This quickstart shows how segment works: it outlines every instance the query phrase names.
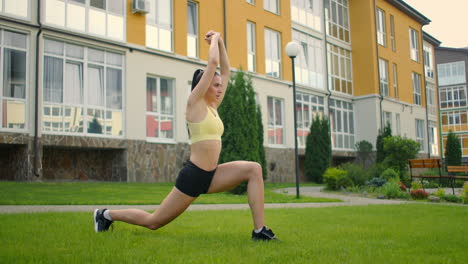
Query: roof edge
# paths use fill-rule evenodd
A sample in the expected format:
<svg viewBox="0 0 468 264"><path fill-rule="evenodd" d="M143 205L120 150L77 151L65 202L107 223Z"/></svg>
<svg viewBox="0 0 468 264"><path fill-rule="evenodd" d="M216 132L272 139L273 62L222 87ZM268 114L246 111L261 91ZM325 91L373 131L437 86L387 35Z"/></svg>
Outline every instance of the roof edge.
<svg viewBox="0 0 468 264"><path fill-rule="evenodd" d="M423 32L423 39L432 44L438 47L439 47L442 42L437 39L428 33L424 31Z"/></svg>
<svg viewBox="0 0 468 264"><path fill-rule="evenodd" d="M432 21L402 0L385 0L390 3L399 9L406 14L413 18L417 21L423 25L427 25Z"/></svg>

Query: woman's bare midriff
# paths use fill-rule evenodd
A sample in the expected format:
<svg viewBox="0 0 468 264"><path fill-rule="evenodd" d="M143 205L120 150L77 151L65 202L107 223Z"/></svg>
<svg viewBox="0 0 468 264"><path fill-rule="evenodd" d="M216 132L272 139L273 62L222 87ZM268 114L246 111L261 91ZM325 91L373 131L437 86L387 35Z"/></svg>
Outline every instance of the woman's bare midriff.
<svg viewBox="0 0 468 264"><path fill-rule="evenodd" d="M217 140L207 140L203 141L197 142L191 145L191 150L190 161L196 165L203 170L210 171L214 170L217 166L222 146L221 141Z"/></svg>

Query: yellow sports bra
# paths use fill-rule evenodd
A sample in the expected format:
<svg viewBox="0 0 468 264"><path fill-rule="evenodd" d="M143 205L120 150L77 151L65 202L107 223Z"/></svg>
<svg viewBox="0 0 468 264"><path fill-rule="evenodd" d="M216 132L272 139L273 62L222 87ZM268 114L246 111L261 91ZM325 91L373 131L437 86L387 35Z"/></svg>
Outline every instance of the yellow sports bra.
<svg viewBox="0 0 468 264"><path fill-rule="evenodd" d="M216 110L208 106L207 109L207 114L205 117L205 119L200 122L187 122L188 127L189 131L189 136L192 144L198 142L208 140L217 140L221 141L221 137L224 131L224 126L222 121L217 113ZM214 113L216 112L216 117Z"/></svg>

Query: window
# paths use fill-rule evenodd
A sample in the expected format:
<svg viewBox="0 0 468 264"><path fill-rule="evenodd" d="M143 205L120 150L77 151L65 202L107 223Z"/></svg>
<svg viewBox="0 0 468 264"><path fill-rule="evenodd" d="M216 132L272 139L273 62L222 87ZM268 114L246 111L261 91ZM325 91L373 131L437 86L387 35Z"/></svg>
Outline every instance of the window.
<svg viewBox="0 0 468 264"><path fill-rule="evenodd" d="M426 85L426 89L428 98L427 103L428 113L435 116L437 113L436 105L436 101L434 85L430 83L427 83Z"/></svg>
<svg viewBox="0 0 468 264"><path fill-rule="evenodd" d="M437 127L437 123L433 121L429 121L429 143L431 148L430 150L430 154L433 155L438 155L438 145L437 134L438 136Z"/></svg>
<svg viewBox="0 0 468 264"><path fill-rule="evenodd" d="M349 14L348 0L324 0L325 15L326 25L326 33L330 36L343 41L349 43L351 39L350 37Z"/></svg>
<svg viewBox="0 0 468 264"><path fill-rule="evenodd" d="M279 32L268 29L265 29L265 54L266 60L265 64L266 70L266 75L277 78L280 78L281 60L280 48L281 46L280 36Z"/></svg>
<svg viewBox="0 0 468 264"><path fill-rule="evenodd" d="M272 145L284 145L284 132L283 109L283 99L268 97L267 101L268 107L268 143Z"/></svg>
<svg viewBox="0 0 468 264"><path fill-rule="evenodd" d="M467 105L466 92L466 86L454 86L452 87L447 87L439 88L440 98L440 107L443 108L447 108L464 107Z"/></svg>
<svg viewBox="0 0 468 264"><path fill-rule="evenodd" d="M383 45L381 46L386 46L386 30L385 15L384 11L378 8L377 8L376 12L377 34L377 40L378 44Z"/></svg>
<svg viewBox="0 0 468 264"><path fill-rule="evenodd" d="M394 97L397 98L399 97L398 88L398 75L397 66L394 62L393 64L393 85L394 93Z"/></svg>
<svg viewBox="0 0 468 264"><path fill-rule="evenodd" d="M396 48L395 33L394 16L392 15L390 15L390 37L392 49L392 51L396 51Z"/></svg>
<svg viewBox="0 0 468 264"><path fill-rule="evenodd" d="M327 44L328 68L328 82L331 89L338 92L349 94L353 95L352 76L352 72L351 53L350 51L337 46L331 44Z"/></svg>
<svg viewBox="0 0 468 264"><path fill-rule="evenodd" d="M424 120L422 120L416 119L416 140L419 144L420 142L420 151L425 151L425 137Z"/></svg>
<svg viewBox="0 0 468 264"><path fill-rule="evenodd" d="M439 86L441 86L457 84L465 83L466 81L465 68L465 62L463 61L457 61L459 62L455 62L440 64L437 65L438 75L438 82Z"/></svg>
<svg viewBox="0 0 468 264"><path fill-rule="evenodd" d="M468 124L467 117L467 111L465 110L460 110L458 111L445 111L441 112L441 118L442 130L445 134L451 130L455 132L460 131L467 130L465 129Z"/></svg>
<svg viewBox="0 0 468 264"><path fill-rule="evenodd" d="M247 43L248 53L247 57L248 63L248 71L255 72L256 70L256 37L255 24L251 22L247 22Z"/></svg>
<svg viewBox="0 0 468 264"><path fill-rule="evenodd" d="M291 19L295 22L320 32L322 31L321 27L322 15L322 11L319 7L319 0L296 0L291 2Z"/></svg>
<svg viewBox="0 0 468 264"><path fill-rule="evenodd" d="M121 41L125 41L125 31L126 25L124 0L92 0L88 1L80 0L45 0L45 23L81 32L85 32L93 35L102 36Z"/></svg>
<svg viewBox="0 0 468 264"><path fill-rule="evenodd" d="M353 104L348 102L332 99L330 99L330 112L329 114L332 133L332 144L334 149L340 149L353 150L355 145L354 124L354 119Z"/></svg>
<svg viewBox="0 0 468 264"><path fill-rule="evenodd" d="M298 143L300 147L305 147L307 135L310 133L310 127L313 120L317 115L323 116L324 110L324 97L311 94L301 93L297 93L296 98L297 124L297 131Z"/></svg>
<svg viewBox="0 0 468 264"><path fill-rule="evenodd" d="M418 105L422 105L421 96L421 79L420 74L414 73L413 71L412 76L413 88L414 100L414 104Z"/></svg>
<svg viewBox="0 0 468 264"><path fill-rule="evenodd" d="M255 0L246 0L246 2L250 4L255 5Z"/></svg>
<svg viewBox="0 0 468 264"><path fill-rule="evenodd" d="M147 104L146 115L146 123L147 137L150 138L174 140L174 116L174 96L173 81L165 78L147 77L147 96L146 100Z"/></svg>
<svg viewBox="0 0 468 264"><path fill-rule="evenodd" d="M392 114L393 113L389 112L384 111L383 114L383 124L385 127L388 126L392 129Z"/></svg>
<svg viewBox="0 0 468 264"><path fill-rule="evenodd" d="M173 41L172 2L171 0L150 0L150 12L146 16L146 44L148 47L170 52L174 51L173 50Z"/></svg>
<svg viewBox="0 0 468 264"><path fill-rule="evenodd" d="M410 36L410 55L411 59L415 61L419 61L419 41L418 32L415 30L410 28L409 32Z"/></svg>
<svg viewBox="0 0 468 264"><path fill-rule="evenodd" d="M424 63L425 75L427 78L431 78L434 79L433 59L433 52L432 47L424 45L423 49L424 57Z"/></svg>
<svg viewBox="0 0 468 264"><path fill-rule="evenodd" d="M296 59L295 63L295 67L296 81L301 84L315 88L324 89L324 63L323 49L324 45L322 41L311 36L295 30L293 30L293 40L301 44L302 50Z"/></svg>
<svg viewBox="0 0 468 264"><path fill-rule="evenodd" d="M379 58L379 64L380 84L380 91L382 96L389 96L389 89L388 66L388 61L384 60Z"/></svg>
<svg viewBox="0 0 468 264"><path fill-rule="evenodd" d="M120 54L59 41L45 39L44 46L43 107L43 131L80 134L95 134L113 136L123 136L123 108L122 104L123 86L123 56Z"/></svg>
<svg viewBox="0 0 468 264"><path fill-rule="evenodd" d="M29 13L30 0L0 0L0 13L5 14L3 15L18 17L23 18L27 18Z"/></svg>
<svg viewBox="0 0 468 264"><path fill-rule="evenodd" d="M188 26L187 45L187 56L197 58L198 56L198 4L194 2L188 1L188 10L187 19L188 23L187 28Z"/></svg>
<svg viewBox="0 0 468 264"><path fill-rule="evenodd" d="M27 35L15 32L0 29L0 82L2 91L0 94L0 115L1 129L12 129L21 130L26 129L26 117L27 109L26 105L27 99L27 52L28 48L27 39Z"/></svg>
<svg viewBox="0 0 468 264"><path fill-rule="evenodd" d="M279 0L264 0L264 9L273 13L278 14L279 14Z"/></svg>
<svg viewBox="0 0 468 264"><path fill-rule="evenodd" d="M396 135L402 136L401 135L401 125L400 114L398 113L397 112L395 116L396 120L395 118L396 126Z"/></svg>

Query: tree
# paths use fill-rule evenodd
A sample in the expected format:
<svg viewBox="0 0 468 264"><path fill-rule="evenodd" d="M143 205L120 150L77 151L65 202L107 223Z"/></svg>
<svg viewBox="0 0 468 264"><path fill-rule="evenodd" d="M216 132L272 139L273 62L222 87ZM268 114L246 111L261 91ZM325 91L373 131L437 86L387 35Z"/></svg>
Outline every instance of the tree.
<svg viewBox="0 0 468 264"><path fill-rule="evenodd" d="M384 148L384 139L387 137L391 137L392 135L391 127L389 122L387 122L387 123L383 130L379 130L379 133L377 137L376 144L376 148L377 152L376 157L376 162L378 163L383 162L386 156L386 154Z"/></svg>
<svg viewBox="0 0 468 264"><path fill-rule="evenodd" d="M319 183L323 182L323 175L327 168L330 166L332 157L331 142L329 130L329 120L325 117L321 117L317 115L313 120L310 128L310 132L306 139L305 162L304 166L305 174L307 180Z"/></svg>
<svg viewBox="0 0 468 264"><path fill-rule="evenodd" d="M446 166L458 166L462 165L462 155L461 144L459 139L457 135L450 130L447 139L445 151L445 158Z"/></svg>
<svg viewBox="0 0 468 264"><path fill-rule="evenodd" d="M91 133L102 134L102 126L99 122L95 116L90 124L89 123L88 133Z"/></svg>
<svg viewBox="0 0 468 264"><path fill-rule="evenodd" d="M357 155L356 162L360 164L364 167L367 168L371 166L371 159L370 159L373 147L371 143L365 140L361 140L363 141L360 141L355 144L355 148L357 151Z"/></svg>
<svg viewBox="0 0 468 264"><path fill-rule="evenodd" d="M398 170L400 174L402 178L405 174L409 159L414 159L418 153L420 148L420 144L413 140L406 138L398 136L392 136L384 138L384 150L387 156L384 161L384 164L391 168L394 168Z"/></svg>
<svg viewBox="0 0 468 264"><path fill-rule="evenodd" d="M256 114L257 118L257 122L258 140L258 146L259 162L262 167L262 171L263 179L266 179L268 174L266 158L264 144L264 130L262 119L262 115L261 108L259 104L257 104Z"/></svg>
<svg viewBox="0 0 468 264"><path fill-rule="evenodd" d="M264 160L263 133L263 126L260 127L259 122L261 122L261 113L257 106L255 99L255 92L253 88L251 77L247 75L243 72L239 71L231 77L224 100L218 111L223 121L225 129L222 139L223 148L220 157L220 163L238 160L243 160L254 161L260 163L264 171L266 170L266 160L262 161L262 154ZM241 194L247 190L247 184L243 183L231 191L232 193Z"/></svg>

